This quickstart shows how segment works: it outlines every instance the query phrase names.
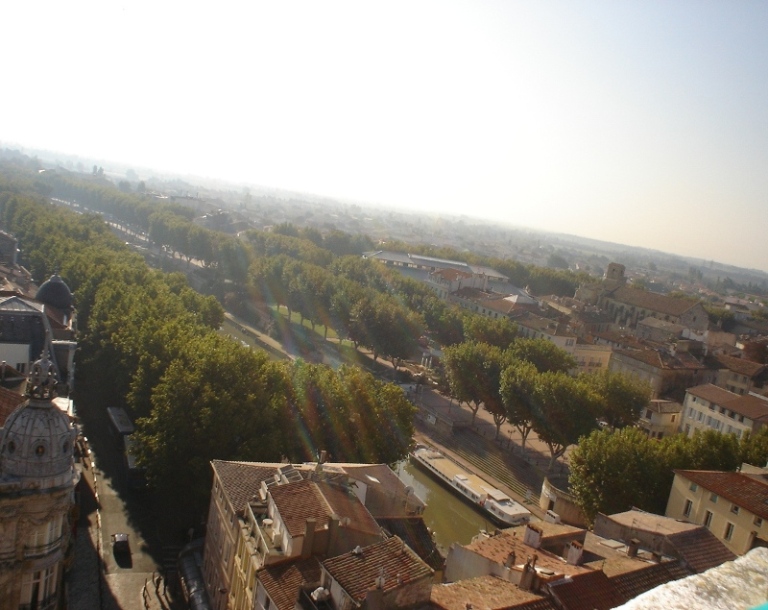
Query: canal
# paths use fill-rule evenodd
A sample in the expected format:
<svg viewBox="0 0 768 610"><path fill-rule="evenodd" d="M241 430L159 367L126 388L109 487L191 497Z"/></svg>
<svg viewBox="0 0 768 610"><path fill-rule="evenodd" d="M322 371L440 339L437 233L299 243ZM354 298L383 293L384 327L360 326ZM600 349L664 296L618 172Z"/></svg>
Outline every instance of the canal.
<svg viewBox="0 0 768 610"><path fill-rule="evenodd" d="M424 471L407 459L397 464L395 471L403 482L414 489L414 493L427 505L423 517L426 524L434 533L436 542L445 554L453 543L468 544L475 535L482 529L493 531L495 526L467 503L446 488Z"/></svg>

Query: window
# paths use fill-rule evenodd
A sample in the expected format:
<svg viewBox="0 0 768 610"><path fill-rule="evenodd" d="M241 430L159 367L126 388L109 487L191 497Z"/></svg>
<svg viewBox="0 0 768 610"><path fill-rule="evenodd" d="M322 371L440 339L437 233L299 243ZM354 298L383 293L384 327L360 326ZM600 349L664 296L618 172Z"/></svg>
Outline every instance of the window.
<svg viewBox="0 0 768 610"><path fill-rule="evenodd" d="M733 504L732 505L729 511L733 514L738 515L739 513L739 508L737 505Z"/></svg>
<svg viewBox="0 0 768 610"><path fill-rule="evenodd" d="M711 493L709 498L711 502L716 503L717 503L718 498L717 494L713 493Z"/></svg>
<svg viewBox="0 0 768 610"><path fill-rule="evenodd" d="M725 529L724 535L724 539L728 541L730 541L732 537L734 530L734 524L729 522L728 522Z"/></svg>
<svg viewBox="0 0 768 610"><path fill-rule="evenodd" d="M695 483L691 483L689 487L690 490L694 492L696 492L698 488L698 485Z"/></svg>
<svg viewBox="0 0 768 610"><path fill-rule="evenodd" d="M676 415L672 415L671 417L671 421L673 424L676 420Z"/></svg>
<svg viewBox="0 0 768 610"><path fill-rule="evenodd" d="M650 410L646 410L646 416L645 414L646 419L651 419L652 417L652 411Z"/></svg>
<svg viewBox="0 0 768 610"><path fill-rule="evenodd" d="M753 521L753 524L757 527L761 527L763 522L762 518L758 517L755 517Z"/></svg>
<svg viewBox="0 0 768 610"><path fill-rule="evenodd" d="M703 525L708 528L710 527L712 520L713 514L711 511L707 510L705 515L705 519Z"/></svg>
<svg viewBox="0 0 768 610"><path fill-rule="evenodd" d="M22 607L33 608L47 608L52 607L55 601L56 585L56 564L46 570L23 574L22 578L20 602Z"/></svg>
<svg viewBox="0 0 768 610"><path fill-rule="evenodd" d="M684 517L690 517L692 507L692 503L693 504L691 500L686 500L683 512Z"/></svg>

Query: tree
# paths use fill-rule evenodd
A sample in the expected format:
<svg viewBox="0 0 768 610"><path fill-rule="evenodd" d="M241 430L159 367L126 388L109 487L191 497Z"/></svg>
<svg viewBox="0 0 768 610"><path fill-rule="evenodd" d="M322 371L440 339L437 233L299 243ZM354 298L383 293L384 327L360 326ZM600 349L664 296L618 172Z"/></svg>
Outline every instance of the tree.
<svg viewBox="0 0 768 610"><path fill-rule="evenodd" d="M607 372L596 374L586 374L581 377L584 382L591 386L598 398L596 417L604 419L612 428L620 428L635 424L640 416L642 410L649 402L651 393L648 385L620 373Z"/></svg>
<svg viewBox="0 0 768 610"><path fill-rule="evenodd" d="M741 438L740 447L740 462L763 467L768 463L768 426L764 426L756 432L752 433L748 432Z"/></svg>
<svg viewBox="0 0 768 610"><path fill-rule="evenodd" d="M659 454L657 441L651 439L640 429L628 427L620 430L595 430L588 436L582 439L569 457L570 469L569 487L587 521L591 524L598 513L608 514L625 511L635 507L659 514L663 514L672 479L671 471Z"/></svg>
<svg viewBox="0 0 768 610"><path fill-rule="evenodd" d="M740 445L734 434L723 434L713 430L697 433L692 437L680 434L660 439L652 439L639 429L629 426L621 429L596 431L579 441L570 458L570 489L577 503L590 522L598 512L607 513L624 511L633 506L658 514L664 514L675 469L734 471L739 464Z"/></svg>
<svg viewBox="0 0 768 610"><path fill-rule="evenodd" d="M577 364L575 358L549 341L542 339L516 338L510 346L510 357L529 362L534 365L539 372L561 372L565 373L575 368Z"/></svg>
<svg viewBox="0 0 768 610"><path fill-rule="evenodd" d="M517 326L507 318L494 319L476 314L465 313L463 320L463 332L464 336L474 341L496 346L502 349L506 350L516 338L518 333Z"/></svg>
<svg viewBox="0 0 768 610"><path fill-rule="evenodd" d="M467 403L472 413L472 425L474 425L475 418L482 402L483 394L479 380L483 377L482 364L482 349L476 343L469 341L444 349L444 363L452 396L462 403Z"/></svg>
<svg viewBox="0 0 768 610"><path fill-rule="evenodd" d="M523 453L525 453L526 440L533 428L535 415L533 398L538 372L532 364L524 361L520 361L506 368L502 373L500 385L500 394L506 412L507 420L520 432L522 441L521 446Z"/></svg>
<svg viewBox="0 0 768 610"><path fill-rule="evenodd" d="M287 394L283 377L277 364L269 361L265 353L246 349L211 332L206 336L185 345L182 353L172 362L152 393L152 409L149 415L137 421L138 458L153 486L181 494L199 506L204 504L210 489L209 463L213 459L257 461L278 461L285 452L285 440L290 437L284 429L284 398Z"/></svg>
<svg viewBox="0 0 768 610"><path fill-rule="evenodd" d="M550 451L551 457L549 468L551 470L557 458L562 456L570 445L577 443L580 438L596 428L595 413L596 398L592 390L587 385L563 372L545 372L538 375L534 393L536 412L533 426L540 440L546 443Z"/></svg>

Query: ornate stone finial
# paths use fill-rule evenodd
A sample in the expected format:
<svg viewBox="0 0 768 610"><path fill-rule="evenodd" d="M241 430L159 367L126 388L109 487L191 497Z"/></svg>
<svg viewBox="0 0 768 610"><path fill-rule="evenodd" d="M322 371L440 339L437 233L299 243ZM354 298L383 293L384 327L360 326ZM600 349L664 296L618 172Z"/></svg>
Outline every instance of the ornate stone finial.
<svg viewBox="0 0 768 610"><path fill-rule="evenodd" d="M43 399L51 399L55 398L58 381L55 370L46 350L42 354L40 359L33 364L31 369L27 386L27 395L32 398Z"/></svg>

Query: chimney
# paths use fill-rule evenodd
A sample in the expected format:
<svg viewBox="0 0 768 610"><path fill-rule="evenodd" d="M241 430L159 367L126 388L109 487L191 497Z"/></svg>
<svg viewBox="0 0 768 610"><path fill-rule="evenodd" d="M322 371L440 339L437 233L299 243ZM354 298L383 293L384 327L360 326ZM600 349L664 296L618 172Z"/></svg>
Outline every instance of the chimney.
<svg viewBox="0 0 768 610"><path fill-rule="evenodd" d="M305 531L302 544L301 557L307 559L313 554L313 549L315 533L316 521L314 518L307 518L305 524Z"/></svg>
<svg viewBox="0 0 768 610"><path fill-rule="evenodd" d="M637 538L632 538L629 542L627 549L627 555L632 558L636 557L639 547L640 542Z"/></svg>
<svg viewBox="0 0 768 610"><path fill-rule="evenodd" d="M535 549L540 548L543 534L543 531L535 525L528 523L524 534L524 538L523 543Z"/></svg>
<svg viewBox="0 0 768 610"><path fill-rule="evenodd" d="M516 562L516 554L514 550L513 549L508 555L506 560L504 564L506 568L513 568Z"/></svg>
<svg viewBox="0 0 768 610"><path fill-rule="evenodd" d="M521 579L519 585L520 590L531 591L533 587L536 574L535 565L537 557L534 553L533 557L528 557L523 569Z"/></svg>
<svg viewBox="0 0 768 610"><path fill-rule="evenodd" d="M573 540L568 546L567 549L566 560L567 564L577 566L581 564L583 553L583 545L578 541Z"/></svg>
<svg viewBox="0 0 768 610"><path fill-rule="evenodd" d="M339 535L340 519L338 515L334 514L329 517L328 526L328 547L327 552L329 556L334 556L338 554L336 551L336 547Z"/></svg>

